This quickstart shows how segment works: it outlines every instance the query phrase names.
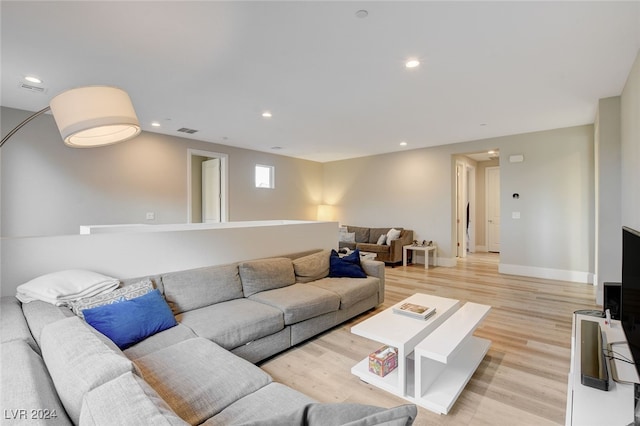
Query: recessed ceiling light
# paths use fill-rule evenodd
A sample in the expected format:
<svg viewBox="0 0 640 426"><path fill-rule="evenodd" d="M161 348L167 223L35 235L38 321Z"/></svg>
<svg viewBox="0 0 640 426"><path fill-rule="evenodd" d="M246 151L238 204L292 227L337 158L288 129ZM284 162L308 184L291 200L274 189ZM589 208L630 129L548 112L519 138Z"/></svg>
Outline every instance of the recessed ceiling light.
<svg viewBox="0 0 640 426"><path fill-rule="evenodd" d="M494 150L489 150L488 153L490 155L492 155L496 153Z"/></svg>
<svg viewBox="0 0 640 426"><path fill-rule="evenodd" d="M37 77L28 75L24 77L25 80L32 83L38 84L42 83L42 80Z"/></svg>
<svg viewBox="0 0 640 426"><path fill-rule="evenodd" d="M366 18L368 15L368 11L363 9L361 10L359 10L355 13L356 17L361 18Z"/></svg>
<svg viewBox="0 0 640 426"><path fill-rule="evenodd" d="M401 141L399 145L405 147L403 146L407 146L409 144L405 141Z"/></svg>
<svg viewBox="0 0 640 426"><path fill-rule="evenodd" d="M270 111L266 111L262 113L262 117L266 118L270 118L272 117L272 113Z"/></svg>
<svg viewBox="0 0 640 426"><path fill-rule="evenodd" d="M151 122L151 126L155 127L159 127L162 125L159 122L155 121L153 122Z"/></svg>
<svg viewBox="0 0 640 426"><path fill-rule="evenodd" d="M420 65L420 61L416 59L410 59L405 62L405 67L408 68L415 68L419 66Z"/></svg>

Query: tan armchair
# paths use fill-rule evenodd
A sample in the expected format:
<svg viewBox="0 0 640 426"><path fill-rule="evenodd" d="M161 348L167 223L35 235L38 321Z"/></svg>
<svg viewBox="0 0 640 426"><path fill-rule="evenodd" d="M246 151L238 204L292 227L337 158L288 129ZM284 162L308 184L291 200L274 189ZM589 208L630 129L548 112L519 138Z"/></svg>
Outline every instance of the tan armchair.
<svg viewBox="0 0 640 426"><path fill-rule="evenodd" d="M376 260L392 264L402 262L403 250L403 246L413 243L413 231L404 229L400 227L393 228L401 231L398 238L381 245L377 243L381 235L386 235L391 228L371 228L351 226L347 226L347 232L355 234L354 242L339 241L339 248L359 249L361 251L376 253Z"/></svg>

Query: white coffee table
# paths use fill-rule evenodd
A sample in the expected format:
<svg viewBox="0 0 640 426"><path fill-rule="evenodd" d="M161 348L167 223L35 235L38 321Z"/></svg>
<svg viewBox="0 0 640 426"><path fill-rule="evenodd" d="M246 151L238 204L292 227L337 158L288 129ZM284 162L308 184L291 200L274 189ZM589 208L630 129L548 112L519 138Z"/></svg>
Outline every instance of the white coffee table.
<svg viewBox="0 0 640 426"><path fill-rule="evenodd" d="M439 326L459 308L460 304L458 300L423 294L414 294L408 298L351 328L351 333L379 342L383 345L388 345L398 349L398 367L383 378L368 371L368 355L351 369L352 373L364 381L403 398L413 400L415 389L413 353L415 346ZM405 302L409 302L436 308L436 313L426 320L417 319L404 315L393 313L393 307L398 306Z"/></svg>

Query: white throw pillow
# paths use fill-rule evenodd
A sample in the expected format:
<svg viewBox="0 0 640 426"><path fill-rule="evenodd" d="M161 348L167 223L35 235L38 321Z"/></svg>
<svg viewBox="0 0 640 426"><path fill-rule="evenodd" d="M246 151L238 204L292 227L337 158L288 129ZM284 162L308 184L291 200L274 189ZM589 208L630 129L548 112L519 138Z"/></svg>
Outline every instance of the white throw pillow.
<svg viewBox="0 0 640 426"><path fill-rule="evenodd" d="M386 240L387 236L386 234L382 234L378 239L376 244L379 245L384 245Z"/></svg>
<svg viewBox="0 0 640 426"><path fill-rule="evenodd" d="M341 233L339 234L340 238L339 239L340 242L346 242L355 243L355 232L353 233Z"/></svg>
<svg viewBox="0 0 640 426"><path fill-rule="evenodd" d="M92 271L75 269L76 270L66 270L43 275L18 286L17 291L16 298L23 303L28 303L35 300L39 300L59 306L66 305L71 301L108 292L118 287L120 283L118 279L106 276Z"/></svg>
<svg viewBox="0 0 640 426"><path fill-rule="evenodd" d="M391 245L391 241L399 238L401 233L401 231L393 228L389 230L386 236L386 243L387 245Z"/></svg>

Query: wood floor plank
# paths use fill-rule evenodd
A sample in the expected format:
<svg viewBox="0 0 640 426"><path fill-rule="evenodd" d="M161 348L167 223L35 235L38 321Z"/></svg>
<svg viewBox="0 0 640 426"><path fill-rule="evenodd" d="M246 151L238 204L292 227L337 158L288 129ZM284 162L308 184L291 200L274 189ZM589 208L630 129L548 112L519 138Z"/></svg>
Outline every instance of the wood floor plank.
<svg viewBox="0 0 640 426"><path fill-rule="evenodd" d="M474 334L493 341L489 351L448 415L438 415L420 407L417 425L564 425L567 379L569 369L572 314L577 309L595 309L595 289L592 285L498 274L498 254L480 253L459 260L456 267L433 267L425 270L422 264L386 268L386 291L383 305L266 361L260 365L277 381L288 385L321 402L352 402L390 407L406 403L406 401L361 381L350 373L350 367L381 346L381 344L349 333L352 326L415 293L422 293L491 305L492 310Z"/></svg>

